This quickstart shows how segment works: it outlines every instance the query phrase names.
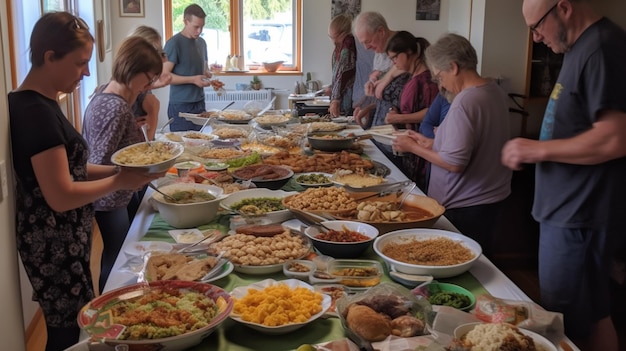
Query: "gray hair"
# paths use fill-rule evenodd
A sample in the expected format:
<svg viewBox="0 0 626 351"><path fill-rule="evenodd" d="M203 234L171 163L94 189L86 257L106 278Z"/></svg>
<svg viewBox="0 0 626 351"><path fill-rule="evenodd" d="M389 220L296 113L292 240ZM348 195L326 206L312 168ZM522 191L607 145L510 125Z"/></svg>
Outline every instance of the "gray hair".
<svg viewBox="0 0 626 351"><path fill-rule="evenodd" d="M478 62L476 51L467 39L457 34L448 33L444 35L435 43L427 48L425 54L430 69L435 68L439 70L448 71L454 62L460 70L476 70Z"/></svg>
<svg viewBox="0 0 626 351"><path fill-rule="evenodd" d="M385 31L389 30L387 23L384 17L378 12L362 12L356 17L355 22L355 32L363 30L370 34L375 32L382 27Z"/></svg>

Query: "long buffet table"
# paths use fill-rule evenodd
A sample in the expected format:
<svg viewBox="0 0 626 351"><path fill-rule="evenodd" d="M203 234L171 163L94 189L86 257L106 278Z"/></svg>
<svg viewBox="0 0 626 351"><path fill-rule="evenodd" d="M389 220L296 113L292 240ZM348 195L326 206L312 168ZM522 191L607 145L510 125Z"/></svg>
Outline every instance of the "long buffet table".
<svg viewBox="0 0 626 351"><path fill-rule="evenodd" d="M276 336L262 334L237 323L229 319L224 322L220 328L208 337L199 345L190 349L195 351L210 350L292 350L305 343L314 344L344 338L344 331L337 317L317 320L303 328L288 334ZM448 281L462 285L466 282L470 285L465 287L476 292L486 291L496 297L511 300L531 301L529 297L482 254L469 271L472 276L459 280L452 279ZM126 237L124 246L128 245L141 240L151 226L155 212L148 201L152 193L152 189L148 189ZM128 259L122 250L119 254L105 287L104 292L132 284L136 282L136 276L122 268ZM282 273L277 273L270 276L252 276L233 272L229 275L212 283L229 291L238 286L248 285L252 282L268 278L281 279ZM391 171L389 178L396 180L406 180L404 174L396 167L369 141L364 141L364 151L370 158L386 165ZM444 216L435 223L434 228L459 232ZM578 350L573 344L566 340L572 350ZM424 194L420 189L414 189L415 194Z"/></svg>

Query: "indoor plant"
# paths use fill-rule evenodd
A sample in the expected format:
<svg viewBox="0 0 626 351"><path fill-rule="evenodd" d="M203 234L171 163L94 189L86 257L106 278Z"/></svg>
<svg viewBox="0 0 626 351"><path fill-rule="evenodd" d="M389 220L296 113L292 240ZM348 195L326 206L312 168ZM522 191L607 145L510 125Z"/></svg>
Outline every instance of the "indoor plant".
<svg viewBox="0 0 626 351"><path fill-rule="evenodd" d="M250 84L251 88L255 90L259 90L261 87L261 81L256 74L255 74L250 82Z"/></svg>

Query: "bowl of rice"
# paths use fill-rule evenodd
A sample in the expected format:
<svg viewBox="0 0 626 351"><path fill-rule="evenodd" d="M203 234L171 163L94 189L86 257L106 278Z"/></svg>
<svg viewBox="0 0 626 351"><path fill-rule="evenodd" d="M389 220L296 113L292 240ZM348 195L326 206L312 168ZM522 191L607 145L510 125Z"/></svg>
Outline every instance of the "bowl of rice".
<svg viewBox="0 0 626 351"><path fill-rule="evenodd" d="M165 172L171 168L176 162L177 158L184 152L184 146L179 143L166 141L153 141L148 143L144 142L130 145L119 150L112 155L111 160L113 164L121 167L134 168L140 168L145 170L150 173L156 173Z"/></svg>
<svg viewBox="0 0 626 351"><path fill-rule="evenodd" d="M417 275L431 275L435 278L445 278L459 275L469 270L474 263L480 256L482 252L481 246L474 240L459 233L444 230L420 228L392 231L376 238L373 245L374 250L385 262L390 270L394 270L401 273Z"/></svg>

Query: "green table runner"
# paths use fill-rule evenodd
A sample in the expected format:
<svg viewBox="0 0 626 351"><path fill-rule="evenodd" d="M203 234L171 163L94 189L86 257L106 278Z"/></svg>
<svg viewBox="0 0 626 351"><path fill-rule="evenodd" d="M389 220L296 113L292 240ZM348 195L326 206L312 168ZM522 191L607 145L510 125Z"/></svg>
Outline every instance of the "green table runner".
<svg viewBox="0 0 626 351"><path fill-rule="evenodd" d="M338 318L321 318L298 330L284 335L267 335L249 328L232 320L228 319L212 334L200 344L190 349L194 351L221 350L245 351L258 350L293 350L303 343L315 344L340 339L345 337L343 328ZM259 276L233 272L227 276L211 283L228 291L240 286L245 286L266 279L282 280L287 278L282 272ZM174 242L168 231L174 228L170 226L156 213L153 218L150 226L142 241L148 240ZM487 291L471 273L467 272L458 276L438 280L459 285L470 291L476 296L487 293ZM229 228L230 214L219 214L216 218L208 224L199 227L200 231L211 228L226 232ZM366 259L378 260L385 266L384 262L371 248L361 258ZM381 280L385 282L392 281L386 271ZM300 190L292 188L288 190Z"/></svg>

